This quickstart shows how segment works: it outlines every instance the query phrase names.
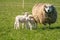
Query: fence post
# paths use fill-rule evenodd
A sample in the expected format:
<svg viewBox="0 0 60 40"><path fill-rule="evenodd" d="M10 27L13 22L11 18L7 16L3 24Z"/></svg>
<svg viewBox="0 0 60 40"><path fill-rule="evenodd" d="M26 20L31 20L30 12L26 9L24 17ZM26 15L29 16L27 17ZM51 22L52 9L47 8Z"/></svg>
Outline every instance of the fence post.
<svg viewBox="0 0 60 40"><path fill-rule="evenodd" d="M24 0L23 1L22 7L24 10Z"/></svg>

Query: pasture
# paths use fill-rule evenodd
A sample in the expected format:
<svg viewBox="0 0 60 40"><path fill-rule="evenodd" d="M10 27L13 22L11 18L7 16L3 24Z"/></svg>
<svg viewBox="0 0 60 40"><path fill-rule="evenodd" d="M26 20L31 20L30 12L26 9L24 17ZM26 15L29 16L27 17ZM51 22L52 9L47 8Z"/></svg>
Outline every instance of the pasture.
<svg viewBox="0 0 60 40"><path fill-rule="evenodd" d="M22 6L22 0L0 0L0 40L60 40L60 0L25 0L25 4L23 5L25 5L23 9ZM21 28L17 30L14 29L14 26L15 16L22 14L23 14L23 12L27 11L31 13L32 7L33 7L35 3L50 3L54 5L55 6L58 13L58 17L56 23L52 24L50 29L49 29L47 24L45 31L43 28L42 30L43 26L42 24L38 24L38 28L35 30L31 30L33 31L23 28L25 29L21 29Z"/></svg>

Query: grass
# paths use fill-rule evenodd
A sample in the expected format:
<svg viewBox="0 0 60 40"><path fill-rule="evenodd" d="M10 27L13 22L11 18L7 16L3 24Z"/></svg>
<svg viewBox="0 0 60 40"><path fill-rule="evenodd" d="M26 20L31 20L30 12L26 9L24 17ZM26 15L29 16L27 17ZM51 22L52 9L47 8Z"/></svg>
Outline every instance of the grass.
<svg viewBox="0 0 60 40"><path fill-rule="evenodd" d="M44 1L40 0L25 0L25 6L23 10L22 5L22 0L0 0L0 40L60 40L60 0L42 0ZM13 26L14 24L15 16L18 15L23 14L23 12L27 11L31 13L32 8L35 3L40 3L38 2L43 3L49 3L54 4L58 13L58 17L56 23L52 24L50 29L48 28L44 30L42 28L44 27L40 24L38 24L38 28L35 30L30 31L30 30L24 28L24 29L15 30ZM47 25L47 27L48 27L48 26Z"/></svg>

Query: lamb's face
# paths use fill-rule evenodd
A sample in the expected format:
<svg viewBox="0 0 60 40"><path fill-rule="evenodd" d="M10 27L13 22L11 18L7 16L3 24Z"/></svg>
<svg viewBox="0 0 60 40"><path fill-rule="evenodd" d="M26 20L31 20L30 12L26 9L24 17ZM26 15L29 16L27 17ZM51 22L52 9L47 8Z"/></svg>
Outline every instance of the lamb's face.
<svg viewBox="0 0 60 40"><path fill-rule="evenodd" d="M54 5L45 5L45 12L50 13L52 12L54 7L52 6Z"/></svg>
<svg viewBox="0 0 60 40"><path fill-rule="evenodd" d="M28 17L29 13L30 12L26 12L25 11L24 16Z"/></svg>
<svg viewBox="0 0 60 40"><path fill-rule="evenodd" d="M29 19L27 20L34 21L34 19L32 15L29 15L28 17Z"/></svg>

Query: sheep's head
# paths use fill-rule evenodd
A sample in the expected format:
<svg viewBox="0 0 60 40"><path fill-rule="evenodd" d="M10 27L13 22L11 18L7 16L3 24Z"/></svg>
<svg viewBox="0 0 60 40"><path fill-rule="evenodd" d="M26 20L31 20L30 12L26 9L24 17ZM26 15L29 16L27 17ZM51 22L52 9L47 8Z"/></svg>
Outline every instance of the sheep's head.
<svg viewBox="0 0 60 40"><path fill-rule="evenodd" d="M25 12L24 15L27 16L29 15L29 12Z"/></svg>
<svg viewBox="0 0 60 40"><path fill-rule="evenodd" d="M47 4L44 6L44 9L46 13L50 13L54 11L54 9L55 9L53 5Z"/></svg>
<svg viewBox="0 0 60 40"><path fill-rule="evenodd" d="M33 16L32 15L28 15L29 20L33 20Z"/></svg>

